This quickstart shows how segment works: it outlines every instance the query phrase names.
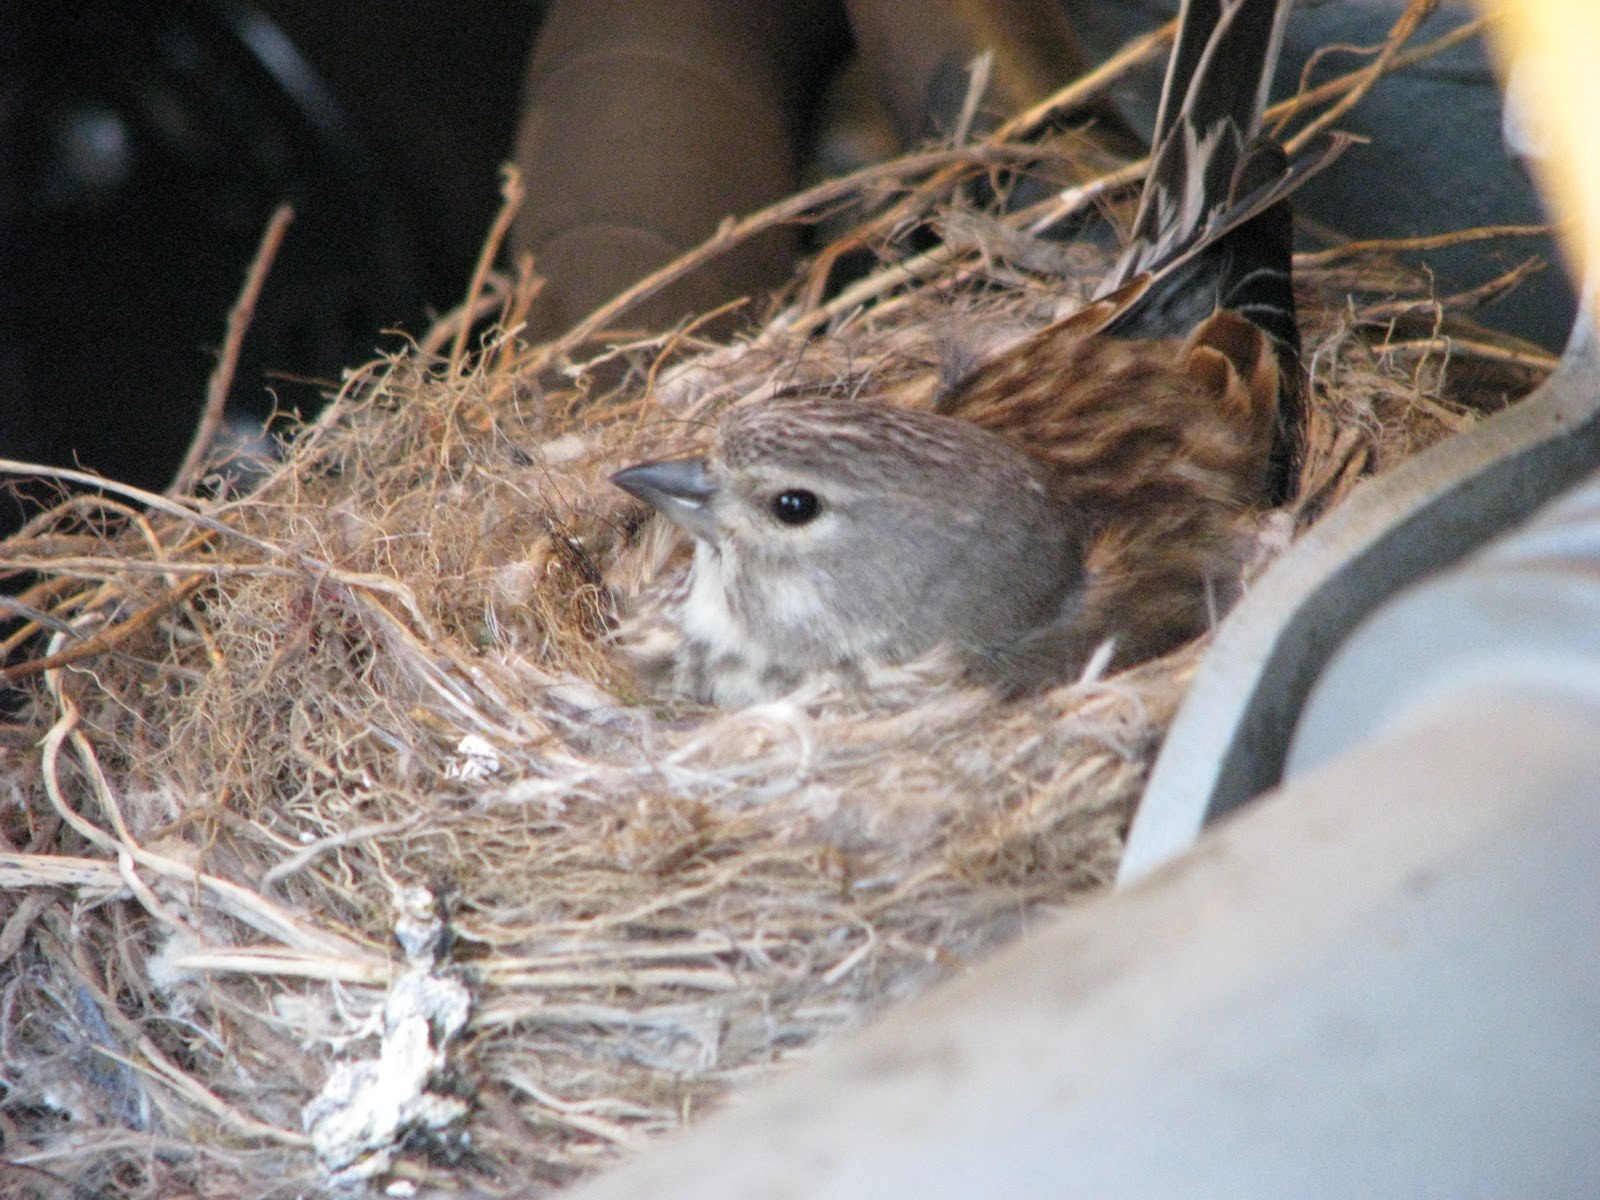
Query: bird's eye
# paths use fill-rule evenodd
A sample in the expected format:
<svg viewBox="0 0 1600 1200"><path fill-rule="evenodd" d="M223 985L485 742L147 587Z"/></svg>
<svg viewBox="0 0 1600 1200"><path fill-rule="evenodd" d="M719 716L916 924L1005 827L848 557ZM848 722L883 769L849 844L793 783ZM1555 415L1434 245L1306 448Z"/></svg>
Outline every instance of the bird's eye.
<svg viewBox="0 0 1600 1200"><path fill-rule="evenodd" d="M788 525L799 526L810 522L819 514L821 505L818 497L814 492L804 489L788 489L774 496L770 505L773 515L780 521Z"/></svg>

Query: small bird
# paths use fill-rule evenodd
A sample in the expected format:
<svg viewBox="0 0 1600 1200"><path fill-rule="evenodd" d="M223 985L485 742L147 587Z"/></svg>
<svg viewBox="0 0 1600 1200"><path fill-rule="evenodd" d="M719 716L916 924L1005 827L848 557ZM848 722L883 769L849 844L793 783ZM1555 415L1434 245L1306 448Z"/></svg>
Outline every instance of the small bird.
<svg viewBox="0 0 1600 1200"><path fill-rule="evenodd" d="M704 456L633 465L611 479L694 537L688 573L653 595L618 634L621 647L650 689L729 707L774 697L821 677L869 687L873 669L948 653L964 676L1012 696L1072 680L1102 645L1116 667L1165 652L1204 631L1237 592L1245 547L1240 515L1283 498L1294 463L1300 416L1298 337L1290 275L1290 193L1343 149L1343 138L1327 138L1293 164L1259 126L1289 0L1185 0L1160 104L1153 153L1128 247L1089 305L983 364L927 411L821 396L762 400L726 412Z"/></svg>

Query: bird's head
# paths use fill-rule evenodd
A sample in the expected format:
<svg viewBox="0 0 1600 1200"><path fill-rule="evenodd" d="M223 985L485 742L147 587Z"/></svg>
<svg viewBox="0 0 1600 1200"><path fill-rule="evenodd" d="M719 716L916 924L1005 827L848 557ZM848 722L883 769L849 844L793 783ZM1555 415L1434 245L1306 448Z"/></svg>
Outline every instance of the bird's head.
<svg viewBox="0 0 1600 1200"><path fill-rule="evenodd" d="M809 671L874 662L904 662L944 643L969 653L1008 644L1053 618L1069 599L1081 571L1080 536L1069 510L1050 493L1038 464L1001 439L971 424L932 414L848 401L806 400L747 405L725 415L706 456L640 464L614 474L612 482L647 502L698 540L686 616L700 636L755 650L803 675Z"/></svg>

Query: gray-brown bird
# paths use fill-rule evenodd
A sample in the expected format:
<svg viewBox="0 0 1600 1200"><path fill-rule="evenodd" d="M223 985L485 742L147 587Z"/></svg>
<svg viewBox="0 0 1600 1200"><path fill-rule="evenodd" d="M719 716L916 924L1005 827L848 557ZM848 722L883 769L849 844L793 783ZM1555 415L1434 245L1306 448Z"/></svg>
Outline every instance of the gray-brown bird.
<svg viewBox="0 0 1600 1200"><path fill-rule="evenodd" d="M702 457L644 463L611 478L695 537L689 573L653 596L618 640L649 688L728 706L774 697L822 676L865 683L875 666L904 664L942 648L967 676L1012 694L1071 680L1103 642L1121 666L1161 653L1202 632L1237 589L1242 561L1241 513L1280 498L1293 463L1299 420L1298 338L1290 280L1291 224L1286 196L1344 146L1329 138L1293 166L1259 126L1288 0L1186 0L1163 91L1152 158L1129 246L1089 307L1042 330L975 371L929 412L835 399L765 400L729 410Z"/></svg>

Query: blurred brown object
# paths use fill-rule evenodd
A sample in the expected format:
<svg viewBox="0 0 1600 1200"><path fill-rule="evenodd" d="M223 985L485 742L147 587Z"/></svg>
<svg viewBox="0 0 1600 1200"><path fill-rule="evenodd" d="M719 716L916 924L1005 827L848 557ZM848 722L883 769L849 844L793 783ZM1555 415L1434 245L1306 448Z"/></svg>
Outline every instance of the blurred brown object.
<svg viewBox="0 0 1600 1200"><path fill-rule="evenodd" d="M667 6L652 0L554 0L537 39L525 86L516 156L529 192L514 235L518 250L531 251L547 284L529 324L534 339L558 333L648 272L705 239L726 216L747 214L793 191L824 83L854 43L858 61L903 143L949 134L963 108L972 61L985 49L995 52L978 129L1043 98L1086 68L1060 0L938 0L910 5L893 0L691 0ZM633 310L632 321L655 330L784 281L800 245L794 230L775 230L743 245ZM1121 125L1109 108L1100 116Z"/></svg>
<svg viewBox="0 0 1600 1200"><path fill-rule="evenodd" d="M791 192L798 184L797 144L805 94L844 46L843 15L834 0L683 0L666 6L655 0L554 0L540 30L527 76L516 155L529 192L513 236L519 250L531 250L547 285L530 320L530 336L539 337L564 329L622 288L704 239L725 215L749 213ZM775 230L743 245L634 310L631 320L656 329L784 280L799 244L794 230Z"/></svg>
<svg viewBox="0 0 1600 1200"><path fill-rule="evenodd" d="M1074 35L1069 15L1061 0L947 0L908 4L900 0L844 0L857 52L872 77L902 139L909 144L928 137L949 135L966 96L971 61L984 50L993 50L994 58L982 109L990 125L1041 100L1087 69L1088 63Z"/></svg>

